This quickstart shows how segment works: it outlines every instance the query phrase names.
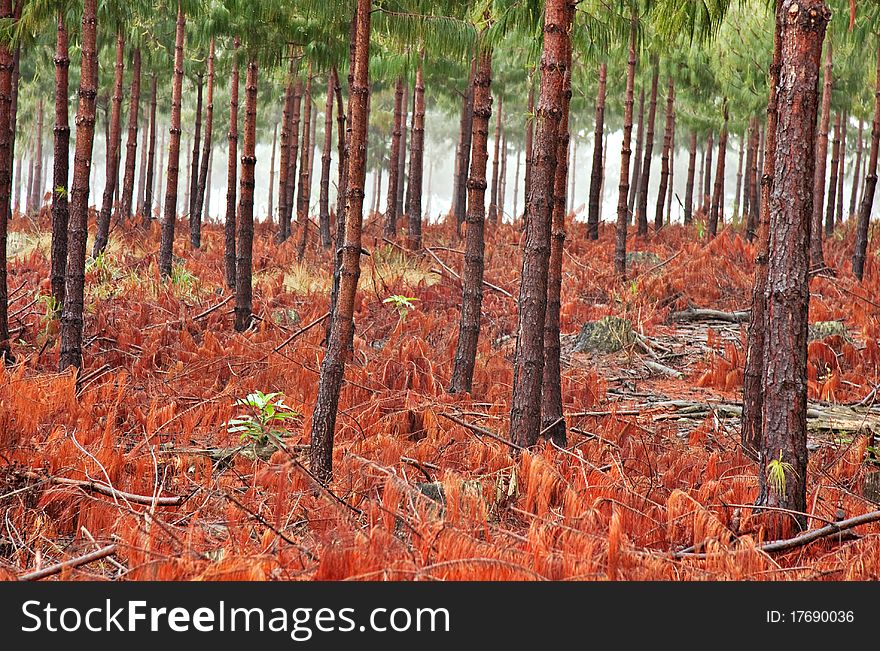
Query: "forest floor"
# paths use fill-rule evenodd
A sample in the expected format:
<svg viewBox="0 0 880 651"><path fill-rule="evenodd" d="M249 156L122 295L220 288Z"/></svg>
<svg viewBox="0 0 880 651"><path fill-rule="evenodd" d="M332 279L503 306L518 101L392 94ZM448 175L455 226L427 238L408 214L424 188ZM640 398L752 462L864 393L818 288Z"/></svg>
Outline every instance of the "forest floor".
<svg viewBox="0 0 880 651"><path fill-rule="evenodd" d="M463 245L447 224L425 228L426 253L416 256L384 242L375 218L366 227L354 346L340 400L332 485L324 490L307 473L308 445L330 287L331 254L313 246L298 264L293 241L277 246L266 226L258 226L254 244L255 324L247 333L233 332L232 297L223 285L223 227L206 225L203 251L190 251L179 223L178 261L171 283L160 283L156 269L160 225L114 227L108 252L87 270L84 369L79 391L71 373L57 374L58 326L48 301L49 213L35 222L14 218L10 238L10 311L17 364L0 372L0 576L9 578L115 544L114 555L56 574L65 579L880 579L880 523L781 552L765 552L761 517L750 509L758 491L757 467L740 448L738 410L747 323L675 320L674 313L694 307L732 312L749 309L754 249L731 228L708 242L693 228L674 226L631 241L631 280L620 284L612 268L613 230L603 225L598 243L587 240L585 224L570 223L565 248L562 311L564 400L569 436L565 450L543 442L533 451L511 457L507 436L520 262L519 231L509 225L488 230L482 328L473 395L453 396L446 392L457 337ZM810 323L843 322L816 328L809 346L810 444L808 502L812 528L877 509L874 432L880 428L880 405L874 406L880 375L880 265L871 251L863 285L848 272L853 234L846 226L826 243L826 260L836 275L813 278ZM280 393L301 416L286 422L282 449L250 445L228 430L229 419L244 413L236 401L257 390ZM582 325L609 316L622 317L633 327L614 352L575 352ZM384 299L396 295L412 299L402 314Z"/></svg>

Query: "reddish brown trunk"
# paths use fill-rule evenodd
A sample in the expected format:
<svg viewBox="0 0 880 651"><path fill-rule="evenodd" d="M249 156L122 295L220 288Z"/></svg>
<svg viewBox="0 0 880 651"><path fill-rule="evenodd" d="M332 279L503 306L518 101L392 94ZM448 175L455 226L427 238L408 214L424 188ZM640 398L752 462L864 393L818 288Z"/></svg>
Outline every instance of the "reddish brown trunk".
<svg viewBox="0 0 880 651"><path fill-rule="evenodd" d="M462 303L459 332L450 387L450 393L468 392L472 391L473 375L480 331L481 309L483 295L485 199L487 185L488 141L489 122L492 112L491 80L492 70L492 55L490 50L480 54L473 81L472 97L473 95L472 145L470 175L467 185L468 189L465 254L462 278Z"/></svg>
<svg viewBox="0 0 880 651"><path fill-rule="evenodd" d="M288 234L285 230L285 219L286 189L288 184L291 136L293 95L293 78L296 63L292 49L289 54L290 62L282 113L280 147L278 206L278 240L285 240Z"/></svg>
<svg viewBox="0 0 880 651"><path fill-rule="evenodd" d="M303 101L304 105L303 118L302 141L300 156L300 173L298 186L297 207L297 223L300 235L297 251L297 259L302 260L306 248L309 220L309 213L311 181L310 157L312 148L311 137L312 104L311 93L312 78L310 73L307 80Z"/></svg>
<svg viewBox="0 0 880 651"><path fill-rule="evenodd" d="M605 106L607 75L607 64L603 63L599 65L598 88L595 117L594 142L589 195L588 220L588 237L593 240L597 240L599 236L599 214L601 198L600 194L603 178L603 147Z"/></svg>
<svg viewBox="0 0 880 651"><path fill-rule="evenodd" d="M815 137L818 102L818 74L825 28L832 15L822 0L782 0L783 24L775 169L776 175L770 198L770 254L765 295L767 310L762 418L763 440L760 447L759 474L761 493L760 504L797 512L793 519L789 514L771 513L769 537L786 537L794 528L806 528L807 433L806 428L807 394L807 341L809 295L810 237L816 152ZM785 469L776 465L783 489L767 479L774 474L772 464L790 464Z"/></svg>
<svg viewBox="0 0 880 651"><path fill-rule="evenodd" d="M135 177L137 154L138 120L140 99L141 77L141 48L135 48L133 54L133 60L128 132L126 150L125 166L121 204L121 218L127 220L131 217L134 194Z"/></svg>
<svg viewBox="0 0 880 651"><path fill-rule="evenodd" d="M66 264L67 264L69 207L68 202L70 129L68 103L69 99L69 68L70 64L68 35L63 12L59 10L56 35L55 68L55 112L52 211L52 243L51 282L52 294L60 307L64 302L64 291Z"/></svg>
<svg viewBox="0 0 880 651"><path fill-rule="evenodd" d="M124 52L125 39L123 32L119 27L116 38L116 56L114 86L114 92L112 100L109 135L107 143L107 172L102 201L102 206L98 218L92 256L96 257L105 250L108 242L111 215L114 207L114 197L118 183L119 161L118 152L121 139L121 116L123 96Z"/></svg>
<svg viewBox="0 0 880 651"><path fill-rule="evenodd" d="M327 352L322 363L316 402L312 417L310 456L310 468L313 475L324 484L329 483L332 478L333 443L339 396L349 349L353 340L355 298L360 271L363 207L367 144L367 110L369 98L369 53L371 0L357 0L355 62L350 91L351 139L350 143L349 178L345 228L338 299L333 316Z"/></svg>
<svg viewBox="0 0 880 651"><path fill-rule="evenodd" d="M813 188L814 196L812 207L810 235L810 253L811 265L813 269L820 269L825 267L822 237L823 233L822 224L823 220L826 189L826 175L830 120L830 109L833 79L832 74L833 67L832 50L832 43L829 38L825 46L824 78L820 120L816 143L815 164L815 175Z"/></svg>
<svg viewBox="0 0 880 651"><path fill-rule="evenodd" d="M498 218L498 188L500 168L500 163L499 159L501 154L500 146L501 142L502 112L502 99L499 94L496 115L496 121L494 145L494 152L492 168L492 179L490 191L490 201L488 215L488 222L493 225L497 224Z"/></svg>
<svg viewBox="0 0 880 651"><path fill-rule="evenodd" d="M248 62L245 87L245 110L244 137L241 164L240 189L236 238L235 331L242 332L251 326L253 293L252 280L253 269L254 201L256 154L256 126L258 67L255 57L251 55Z"/></svg>
<svg viewBox="0 0 880 651"><path fill-rule="evenodd" d="M42 204L44 187L43 180L43 145L42 141L43 137L44 117L44 104L42 98L38 101L37 114L37 125L35 149L34 174L34 182L32 188L32 198L31 203L35 212L39 213Z"/></svg>
<svg viewBox="0 0 880 651"><path fill-rule="evenodd" d="M653 153L655 124L659 75L659 67L656 57L652 61L653 71L644 149L644 155L639 184L639 195L636 209L637 235L646 235L648 231L647 206L652 157Z"/></svg>
<svg viewBox="0 0 880 651"><path fill-rule="evenodd" d="M782 39L784 17L782 1L778 1L776 7L773 57L769 71L769 91L766 127L766 153L762 157L762 173L755 264L755 278L752 296L752 307L747 335L746 358L744 368L743 393L743 410L741 428L741 442L744 450L748 455L757 460L763 442L762 413L764 400L763 383L765 342L767 327L766 295L770 229L769 214L770 196L775 177L778 112L778 97L777 88L780 78Z"/></svg>
<svg viewBox="0 0 880 651"><path fill-rule="evenodd" d="M319 201L319 225L322 248L329 249L332 243L330 224L329 195L332 139L333 133L333 117L334 89L337 82L335 68L331 68L328 78L328 83L324 119L324 140L323 144Z"/></svg>
<svg viewBox="0 0 880 651"><path fill-rule="evenodd" d="M708 226L708 234L710 238L714 238L717 234L718 224L722 216L724 197L724 188L729 116L727 99L725 97L723 111L723 123L719 138L717 165L715 179L714 191L712 197Z"/></svg>
<svg viewBox="0 0 880 651"><path fill-rule="evenodd" d="M617 218L614 258L616 274L621 278L626 278L626 245L629 211L627 203L629 192L629 178L630 160L632 152L630 148L632 129L633 103L636 56L636 39L638 31L638 24L637 17L634 12L631 20L624 113L623 134L621 149L621 168L618 197Z"/></svg>
<svg viewBox="0 0 880 651"><path fill-rule="evenodd" d="M837 204L838 176L840 160L841 139L842 117L839 111L835 117L831 162L830 179L828 189L828 197L826 215L825 232L828 237L833 234L835 215ZM818 227L822 228L821 218Z"/></svg>
<svg viewBox="0 0 880 651"><path fill-rule="evenodd" d="M753 151L752 164L749 175L750 179L750 187L748 233L748 237L749 241L753 241L758 234L761 211L761 182L759 179L759 168L762 174L764 169L760 164L763 157L759 155L760 137L757 118L755 118L752 139L753 139L752 146Z"/></svg>
<svg viewBox="0 0 880 651"><path fill-rule="evenodd" d="M230 127L228 133L227 188L224 230L224 258L225 278L227 287L231 289L236 288L236 243L237 221L236 217L237 187L238 117L239 93L239 68L237 60L237 52L239 45L239 39L235 36L230 83Z"/></svg>
<svg viewBox="0 0 880 651"><path fill-rule="evenodd" d="M541 408L544 361L544 343L543 332L547 313L548 275L555 176L557 164L559 127L564 99L567 54L570 42L570 27L573 10L570 0L548 0L545 4L544 37L540 97L537 109L532 175L525 216L525 239L518 307L518 323L509 435L512 442L523 447L535 445L541 431Z"/></svg>
<svg viewBox="0 0 880 651"><path fill-rule="evenodd" d="M666 110L666 122L664 134L664 141L661 160L661 169L660 184L655 212L655 229L660 230L664 223L664 202L666 198L671 169L670 160L672 145L672 136L674 120L674 85L671 75L668 79L667 101Z"/></svg>
<svg viewBox="0 0 880 651"><path fill-rule="evenodd" d="M154 72L152 76L151 93L149 139L149 149L143 202L141 211L145 218L152 219L153 205L155 169L155 154L157 126L156 121L157 97L157 92L158 76Z"/></svg>
<svg viewBox="0 0 880 651"><path fill-rule="evenodd" d="M388 193L386 205L384 232L385 237L391 239L396 238L397 224L397 201L400 165L400 153L402 130L402 110L404 87L402 77L398 77L395 93L393 129L389 157L389 176Z"/></svg>
<svg viewBox="0 0 880 651"><path fill-rule="evenodd" d="M870 155L866 165L865 183L860 205L856 233L855 250L852 263L854 275L861 281L864 276L870 218L877 182L878 149L880 151L880 51L878 51L876 88L875 93L875 110L872 127Z"/></svg>
<svg viewBox="0 0 880 651"><path fill-rule="evenodd" d="M209 47L209 52L207 64L207 81L203 148L198 171L194 204L194 216L191 214L191 223L195 226L195 230L191 231L191 243L194 248L201 248L201 228L208 180L210 159L213 140L214 82L215 72L215 41L212 37ZM271 206L271 183L269 201Z"/></svg>
<svg viewBox="0 0 880 651"><path fill-rule="evenodd" d="M464 100L461 124L461 129L459 162L457 169L457 179L455 184L456 198L455 212L457 228L457 232L461 234L461 227L467 215L467 181L469 177L474 102L473 91L473 79L476 73L476 59L472 59L468 85ZM408 194L408 205L412 200L412 195ZM410 179L410 188L412 183L412 179Z"/></svg>
<svg viewBox="0 0 880 651"><path fill-rule="evenodd" d="M408 245L411 250L418 250L422 248L422 193L423 171L425 102L422 66L421 61L416 73L414 100L413 119L411 131L411 143L407 214L408 212ZM470 137L467 144L470 146Z"/></svg>
<svg viewBox="0 0 880 651"><path fill-rule="evenodd" d="M82 359L83 309L88 216L89 180L94 138L98 76L97 35L97 0L84 0L80 41L82 53L78 109L76 117L77 131L70 205L68 253L64 302L60 327L60 346L59 367L62 371L71 366L80 368ZM0 77L0 98L5 89ZM2 143L4 130L0 127L0 146Z"/></svg>
<svg viewBox="0 0 880 651"><path fill-rule="evenodd" d="M533 70L529 75L529 91L527 103L526 130L525 140L524 183L524 206L523 217L528 208L530 190L533 165L534 134L535 126L534 122L535 102L535 85L533 79Z"/></svg>
<svg viewBox="0 0 880 651"><path fill-rule="evenodd" d="M200 72L197 76L197 98L194 135L191 151L188 158L188 166L189 173L187 198L184 205L189 218L190 236L190 243L193 248L198 248L197 244L200 244L201 230L201 215L197 211L198 180L200 164L201 130L202 126L204 77Z"/></svg>

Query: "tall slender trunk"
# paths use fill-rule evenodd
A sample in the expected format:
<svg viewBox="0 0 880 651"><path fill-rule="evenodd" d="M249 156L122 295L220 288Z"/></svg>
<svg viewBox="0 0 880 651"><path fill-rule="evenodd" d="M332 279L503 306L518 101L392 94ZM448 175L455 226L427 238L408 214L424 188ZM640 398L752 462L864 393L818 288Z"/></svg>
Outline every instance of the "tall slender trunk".
<svg viewBox="0 0 880 651"><path fill-rule="evenodd" d="M602 62L599 67L597 101L595 114L594 141L589 195L588 218L588 238L594 240L598 240L599 232L600 191L603 178L603 150L604 122L607 76L607 63ZM576 176L576 170L572 171L572 176Z"/></svg>
<svg viewBox="0 0 880 651"><path fill-rule="evenodd" d="M303 98L304 105L303 118L302 143L300 161L300 172L297 202L297 216L300 238L297 249L297 256L299 260L303 258L306 246L309 222L309 215L311 180L310 158L313 147L311 139L312 107L311 89L312 83L311 71L309 73Z"/></svg>
<svg viewBox="0 0 880 651"><path fill-rule="evenodd" d="M832 15L823 0L782 0L784 14L775 169L776 177L770 197L770 252L766 293L768 322L763 379L762 440L759 459L760 504L795 511L798 515L771 513L770 537L786 537L796 528L806 529L807 433L807 347L809 295L810 237L816 150L815 135L818 106L818 74L826 25ZM767 481L774 475L780 476L780 482Z"/></svg>
<svg viewBox="0 0 880 651"><path fill-rule="evenodd" d="M237 217L236 213L237 187L238 120L240 75L237 59L237 52L240 43L239 38L235 36L230 83L230 127L228 133L227 187L224 227L224 263L226 286L231 289L236 288L236 245Z"/></svg>
<svg viewBox="0 0 880 651"><path fill-rule="evenodd" d="M98 81L97 29L97 0L84 0L80 42L82 51L78 109L76 117L77 127L69 221L67 267L65 281L65 297L60 326L60 348L59 367L62 371L72 366L80 369L82 358L83 307L88 217L89 180L92 158L96 113L96 100ZM0 144L3 138L2 116L0 116ZM4 86L0 79L0 97ZM4 339L0 331L0 343Z"/></svg>
<svg viewBox="0 0 880 651"><path fill-rule="evenodd" d="M0 42L0 363L9 363L14 362L9 339L8 312L7 257L7 236L8 222L11 216L12 168L14 158L12 105L13 99L14 55L7 44ZM11 0L0 0L0 18L13 18L14 14ZM94 5L95 0L86 0L85 10ZM88 49L88 43L84 41L84 48Z"/></svg>
<svg viewBox="0 0 880 651"><path fill-rule="evenodd" d="M755 141L756 123L756 119L753 117L749 119L749 125L747 129L744 145L746 149L741 200L741 212L745 226L746 237L750 242L753 238L757 224L751 221L750 202L754 180Z"/></svg>
<svg viewBox="0 0 880 651"><path fill-rule="evenodd" d="M571 154L570 161L568 165L568 169L572 170L569 181L568 200L568 213L571 214L575 212L575 189L577 174L573 172L577 169L577 149L578 141L576 138L571 145Z"/></svg>
<svg viewBox="0 0 880 651"><path fill-rule="evenodd" d="M696 167L697 147L697 135L693 131L690 136L688 173L685 192L684 219L684 224L687 225L692 222L694 203L694 183Z"/></svg>
<svg viewBox="0 0 880 651"><path fill-rule="evenodd" d="M245 86L245 110L244 137L241 162L240 189L236 238L235 331L242 332L251 326L253 293L252 280L253 269L254 199L256 156L256 135L258 66L255 56L251 54L248 61Z"/></svg>
<svg viewBox="0 0 880 651"><path fill-rule="evenodd" d="M144 203L145 195L146 176L149 142L149 129L139 129L140 135L140 145L139 143L140 158L137 171L137 194L133 198L133 203L132 210L135 215L139 212Z"/></svg>
<svg viewBox="0 0 880 651"><path fill-rule="evenodd" d="M296 63L292 48L289 54L290 60L284 99L281 124L280 147L278 206L278 238L283 241L289 235L285 230L285 216L286 190L289 174L289 167L293 94L293 79Z"/></svg>
<svg viewBox="0 0 880 651"><path fill-rule="evenodd" d="M123 187L121 198L121 218L127 220L131 217L134 194L136 161L137 157L138 120L139 112L141 80L141 48L134 48L133 55L132 75L128 130Z"/></svg>
<svg viewBox="0 0 880 651"><path fill-rule="evenodd" d="M324 139L321 162L321 173L319 203L319 224L321 244L324 249L329 249L332 244L332 239L330 225L329 194L331 163L331 156L333 129L333 114L334 90L336 83L336 68L331 68L328 77L328 83L324 119ZM396 209L396 196L395 198L395 211Z"/></svg>
<svg viewBox="0 0 880 651"><path fill-rule="evenodd" d="M526 128L525 142L524 179L523 193L524 197L524 204L523 217L528 209L528 208L534 157L533 159L535 123L534 117L535 111L535 84L533 79L534 69L529 73L529 91L527 103ZM523 221L523 229L526 225Z"/></svg>
<svg viewBox="0 0 880 651"><path fill-rule="evenodd" d="M712 186L712 171L714 140L714 133L710 132L708 138L706 154L705 171L703 193L703 201L702 210L704 215L708 216L711 208Z"/></svg>
<svg viewBox="0 0 880 651"><path fill-rule="evenodd" d="M270 160L269 183L269 191L267 212L269 220L271 220L274 210L275 167L276 151L277 146L278 126L276 122L273 129L273 133L272 146Z"/></svg>
<svg viewBox="0 0 880 651"><path fill-rule="evenodd" d="M213 144L213 120L214 98L215 64L215 41L212 36L209 46L209 53L207 63L207 81L203 148L200 159L195 187L194 210L190 216L191 224L191 245L195 248L201 248L201 232L202 216L205 203L206 188L208 179L210 156ZM269 199L270 205L272 200L271 183Z"/></svg>
<svg viewBox="0 0 880 651"><path fill-rule="evenodd" d="M171 276L174 236L177 213L177 205L181 132L181 106L184 66L185 17L180 0L178 0L178 8L176 26L174 68L171 109L171 126L169 132L169 138L165 196L159 257L159 269L162 277L167 278Z"/></svg>
<svg viewBox="0 0 880 651"><path fill-rule="evenodd" d="M114 92L112 100L109 135L109 139L107 143L107 171L101 210L98 216L95 239L93 246L92 256L96 257L105 250L108 242L111 215L114 207L114 197L118 182L118 151L121 138L121 116L123 96L124 53L125 37L121 27L117 29L116 44L116 56L114 86Z"/></svg>
<svg viewBox="0 0 880 651"><path fill-rule="evenodd" d="M461 227L467 215L467 181L469 174L474 103L473 90L473 79L476 73L477 62L475 57L471 62L468 87L465 96L461 126L460 151L460 160L458 168L458 175L455 213L456 217L457 233L461 233ZM407 204L413 200L410 192ZM414 100L414 111L416 102Z"/></svg>
<svg viewBox="0 0 880 651"><path fill-rule="evenodd" d="M485 197L487 186L488 142L489 121L492 113L491 79L492 73L492 51L487 49L479 55L471 92L473 97L472 144L470 175L467 183L468 193L464 266L462 276L462 303L458 338L450 387L450 393L468 392L472 391L473 375L479 338L483 291L484 257Z"/></svg>
<svg viewBox="0 0 880 651"><path fill-rule="evenodd" d="M760 204L756 207L759 211L755 264L755 278L752 296L752 307L747 335L746 359L744 366L743 395L743 411L741 425L741 441L744 451L757 461L763 441L762 415L764 400L763 376L765 365L765 342L768 325L765 292L767 284L770 232L770 198L775 182L778 111L778 87L781 73L782 37L784 26L783 0L777 0L775 18L774 47L768 80L769 92L767 108L765 152L758 165L762 170ZM759 145L759 154L763 151Z"/></svg>
<svg viewBox="0 0 880 651"><path fill-rule="evenodd" d="M421 60L416 72L413 117L411 132L411 141L409 183L409 199L407 208L408 218L408 245L411 250L420 250L422 246L422 184L423 176L425 103L422 65ZM467 144L470 145L470 137Z"/></svg>
<svg viewBox="0 0 880 651"><path fill-rule="evenodd" d="M837 206L838 173L839 171L842 121L841 112L836 113L834 127L834 135L832 147L832 151L830 177L828 189L828 195L825 226L825 233L829 236L833 234L835 214ZM818 227L822 228L821 218Z"/></svg>
<svg viewBox="0 0 880 651"><path fill-rule="evenodd" d="M44 186L43 181L43 143L44 111L44 103L42 98L38 101L37 112L37 125L35 149L34 182L32 189L32 203L34 211L39 213L43 199Z"/></svg>
<svg viewBox="0 0 880 651"><path fill-rule="evenodd" d="M159 149L159 163L157 168L159 171L166 169L166 159L167 151L165 130L161 130ZM163 184L163 174L160 173L155 175L155 182L154 197L164 197L165 184Z"/></svg>
<svg viewBox="0 0 880 651"><path fill-rule="evenodd" d="M52 293L59 307L63 305L65 296L65 274L67 261L69 208L68 204L70 131L68 102L69 92L69 39L63 11L59 9L57 17L55 64L55 115L53 169L51 280Z"/></svg>
<svg viewBox="0 0 880 651"><path fill-rule="evenodd" d="M849 218L856 214L856 209L859 192L862 182L862 164L863 136L864 120L860 118L856 146L856 159L851 187L849 213Z"/></svg>
<svg viewBox="0 0 880 651"><path fill-rule="evenodd" d="M402 131L401 127L402 119L402 108L404 92L404 86L402 77L398 77L395 92L393 127L389 159L389 176L388 193L386 205L384 232L385 237L391 239L396 238L397 224L397 201L400 167L400 151ZM327 146L329 152L329 142Z"/></svg>
<svg viewBox="0 0 880 651"><path fill-rule="evenodd" d="M629 218L631 221L635 213L636 202L639 195L641 179L641 169L644 145L645 117L644 109L645 107L645 93L644 88L641 88L639 98L639 109L637 123L636 148L630 177L632 181L630 189L628 202Z"/></svg>
<svg viewBox="0 0 880 651"><path fill-rule="evenodd" d="M310 456L310 468L313 475L324 484L332 480L333 441L340 391L349 349L353 341L355 296L360 273L364 187L367 146L367 108L369 100L369 52L371 0L357 0L355 63L350 92L351 133L347 209L338 300L333 316L327 352L322 363L316 402L312 417Z"/></svg>
<svg viewBox="0 0 880 651"><path fill-rule="evenodd" d="M652 59L653 72L644 148L644 156L642 164L638 201L636 208L637 235L646 235L648 231L647 207L651 166L653 150L659 75L659 65L655 55Z"/></svg>
<svg viewBox="0 0 880 651"><path fill-rule="evenodd" d="M737 166L736 187L734 198L733 209L734 218L737 219L741 216L741 201L743 182L743 168L745 157L747 138L747 134L741 134L739 141L739 149Z"/></svg>
<svg viewBox="0 0 880 651"><path fill-rule="evenodd" d="M724 99L723 112L723 125L719 136L717 164L715 179L714 190L712 197L708 226L708 234L710 238L714 238L717 233L718 224L723 210L726 155L728 136L729 111L726 97Z"/></svg>
<svg viewBox="0 0 880 651"><path fill-rule="evenodd" d="M157 92L158 76L153 72L151 86L150 120L149 135L149 149L147 167L147 172L144 199L141 211L146 219L152 219L154 191L153 193L155 170L155 153L157 126L156 121L157 97Z"/></svg>
<svg viewBox="0 0 880 651"><path fill-rule="evenodd" d="M830 237L833 233L835 223L840 223L843 219L844 189L846 151L847 141L847 125L849 121L848 111L844 110L841 121L840 148L840 154L838 160L838 179L836 217L836 222L833 218L829 232L827 224L826 225L826 234Z"/></svg>
<svg viewBox="0 0 880 651"><path fill-rule="evenodd" d="M532 176L525 217L525 239L518 307L518 323L509 435L512 442L523 447L535 445L541 431L542 384L544 367L544 332L548 298L548 275L554 190L558 153L558 141L565 90L565 76L570 73L567 63L573 7L570 0L548 0L545 4L544 41L541 65L542 70L539 103L537 108Z"/></svg>
<svg viewBox="0 0 880 651"><path fill-rule="evenodd" d="M21 212L21 192L22 184L21 182L22 170L24 163L23 159L19 157L14 162L15 175L12 187L10 191L13 196L14 194L14 213L10 212L10 218L13 214Z"/></svg>
<svg viewBox="0 0 880 651"><path fill-rule="evenodd" d="M669 157L669 177L667 197L666 223L669 224L672 220L672 200L674 192L674 176L675 162L676 140L676 130L675 113L673 108L672 122L673 120L672 128L671 143Z"/></svg>
<svg viewBox="0 0 880 651"><path fill-rule="evenodd" d="M865 184L860 203L856 232L855 249L852 261L853 274L862 282L864 276L870 218L877 182L878 149L880 151L880 50L878 50L876 91L875 89L875 110L872 127L870 154L866 166Z"/></svg>
<svg viewBox="0 0 880 651"><path fill-rule="evenodd" d="M25 188L25 213L27 216L31 216L35 210L34 201L34 172L35 156L33 152L29 152L28 174L27 176Z"/></svg>
<svg viewBox="0 0 880 651"><path fill-rule="evenodd" d="M669 75L668 82L666 113L666 122L664 134L664 140L661 161L661 169L660 184L655 212L655 230L660 230L664 223L664 204L669 183L669 179L671 168L670 161L670 157L672 146L672 137L674 109L674 85L672 77Z"/></svg>
<svg viewBox="0 0 880 651"><path fill-rule="evenodd" d="M638 30L638 19L634 10L631 18L624 111L623 133L621 149L621 167L618 196L617 219L614 258L616 275L624 279L626 275L626 250L627 228L630 214L627 203L629 192L629 180L630 160L632 152L631 147L634 84L636 59L636 41Z"/></svg>
<svg viewBox="0 0 880 651"><path fill-rule="evenodd" d="M499 159L501 154L500 146L501 142L502 116L502 97L498 94L498 104L496 114L496 122L494 144L494 152L492 168L492 178L490 190L490 200L488 216L488 222L493 225L497 224L498 218L498 187L500 168L500 163Z"/></svg>
<svg viewBox="0 0 880 651"><path fill-rule="evenodd" d="M291 116L290 141L288 152L288 174L284 192L284 212L280 237L281 241L285 241L291 233L291 223L296 196L297 180L297 166L300 144L300 133L301 111L303 96L303 86L301 80L297 79L295 83Z"/></svg>
<svg viewBox="0 0 880 651"><path fill-rule="evenodd" d="M820 269L825 267L822 238L823 232L823 222L826 187L826 177L830 119L830 110L833 80L832 73L833 67L832 42L829 38L825 45L824 78L819 127L816 144L815 163L815 177L813 181L814 198L812 204L812 210L810 234L810 256L812 269Z"/></svg>
<svg viewBox="0 0 880 651"><path fill-rule="evenodd" d="M401 134L398 164L398 182L395 213L398 218L404 214L404 204L406 173L407 147L408 135L408 83L404 82L404 91L402 95L401 120Z"/></svg>
<svg viewBox="0 0 880 651"><path fill-rule="evenodd" d="M201 218L200 211L197 211L198 197L199 173L201 165L201 135L203 111L204 76L201 72L197 77L196 89L197 95L194 135L192 143L192 148L189 154L187 167L189 172L187 197L184 207L189 217L190 243L193 248L199 248L201 233Z"/></svg>
<svg viewBox="0 0 880 651"><path fill-rule="evenodd" d="M512 218L515 220L518 214L518 196L520 172L521 151L517 149L516 160L516 164L514 177L513 192Z"/></svg>
<svg viewBox="0 0 880 651"><path fill-rule="evenodd" d="M498 217L499 221L503 223L506 203L507 181L508 151L508 137L506 132L502 134L501 151L501 159L500 163L501 167L499 183ZM434 166L433 161L429 170L429 183L428 192L429 202L432 195L431 180L431 175Z"/></svg>
<svg viewBox="0 0 880 651"><path fill-rule="evenodd" d="M558 447L565 447L567 440L561 385L561 293L563 269L563 250L565 237L566 193L568 171L569 131L569 110L572 93L571 81L572 47L569 40L564 56L565 71L561 104L561 115L558 127L556 165L554 177L550 248L548 267L547 300L543 334L543 350L544 360L541 390L541 431L546 438ZM575 5L569 3L566 21L569 26L573 20Z"/></svg>

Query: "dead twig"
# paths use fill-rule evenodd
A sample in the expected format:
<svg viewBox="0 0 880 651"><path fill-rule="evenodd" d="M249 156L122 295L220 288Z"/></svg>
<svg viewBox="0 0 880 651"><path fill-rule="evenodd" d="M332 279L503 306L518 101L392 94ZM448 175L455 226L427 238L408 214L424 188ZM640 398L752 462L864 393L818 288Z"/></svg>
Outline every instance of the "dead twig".
<svg viewBox="0 0 880 651"><path fill-rule="evenodd" d="M446 413L441 413L440 415L480 435L490 438L519 451L524 451L526 448L507 440L495 433L489 430L470 423Z"/></svg>
<svg viewBox="0 0 880 651"><path fill-rule="evenodd" d="M117 544L112 544L105 547L81 556L31 572L23 574L18 577L18 581L35 581L59 573L65 569L80 566L106 557L116 552L117 548Z"/></svg>
<svg viewBox="0 0 880 651"><path fill-rule="evenodd" d="M131 503L151 506L154 502L160 506L177 506L183 503L189 496L173 496L157 497L140 495L118 490L107 484L101 482L59 477L44 477L32 472L27 472L25 477L58 485L71 486L107 496L121 498Z"/></svg>

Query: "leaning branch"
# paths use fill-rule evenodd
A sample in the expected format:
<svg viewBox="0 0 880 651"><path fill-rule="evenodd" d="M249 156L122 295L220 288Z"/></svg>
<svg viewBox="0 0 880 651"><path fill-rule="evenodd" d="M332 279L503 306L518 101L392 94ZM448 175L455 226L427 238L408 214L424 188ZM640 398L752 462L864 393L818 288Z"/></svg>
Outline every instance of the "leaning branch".
<svg viewBox="0 0 880 651"><path fill-rule="evenodd" d="M117 544L112 544L87 554L53 565L31 572L23 574L18 577L18 581L35 581L59 573L65 569L87 564L106 557L116 552L117 548Z"/></svg>

